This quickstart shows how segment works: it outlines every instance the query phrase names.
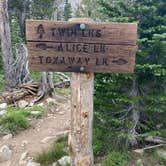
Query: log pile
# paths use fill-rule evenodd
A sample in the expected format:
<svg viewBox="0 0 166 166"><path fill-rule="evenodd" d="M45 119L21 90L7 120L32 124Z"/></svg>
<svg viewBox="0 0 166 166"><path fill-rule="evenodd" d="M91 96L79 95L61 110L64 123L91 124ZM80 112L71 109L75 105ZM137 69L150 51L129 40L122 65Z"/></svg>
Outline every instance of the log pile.
<svg viewBox="0 0 166 166"><path fill-rule="evenodd" d="M12 104L28 95L34 95L36 96L38 91L39 85L40 84L34 83L27 83L29 84L25 84L21 85L18 89L15 89L11 92L6 93L0 96L0 103L3 103Z"/></svg>

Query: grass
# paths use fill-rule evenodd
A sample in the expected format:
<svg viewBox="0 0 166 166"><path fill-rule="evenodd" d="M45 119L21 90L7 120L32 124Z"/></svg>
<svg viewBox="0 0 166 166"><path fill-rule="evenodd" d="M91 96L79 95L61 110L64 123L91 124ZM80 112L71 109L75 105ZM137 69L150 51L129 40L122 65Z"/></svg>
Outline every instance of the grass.
<svg viewBox="0 0 166 166"><path fill-rule="evenodd" d="M5 87L4 75L0 73L0 83L1 81L0 86L0 93L4 91Z"/></svg>
<svg viewBox="0 0 166 166"><path fill-rule="evenodd" d="M36 158L36 162L40 163L41 165L42 166L48 166L52 164L62 157L66 155L67 155L67 149L66 151L67 143L67 137L63 137L65 138L62 138L53 144L53 145L50 150L46 151L44 151L37 156Z"/></svg>
<svg viewBox="0 0 166 166"><path fill-rule="evenodd" d="M18 112L8 112L7 114L0 118L0 131L1 129L0 133L3 134L10 133L15 134L30 127L30 123L29 122L24 115Z"/></svg>
<svg viewBox="0 0 166 166"><path fill-rule="evenodd" d="M106 156L105 161L104 159L101 165L104 166L125 166L127 163L128 159L126 154L118 152L119 151L113 151L111 152Z"/></svg>
<svg viewBox="0 0 166 166"><path fill-rule="evenodd" d="M46 112L44 108L40 106L32 106L34 107L26 108L17 108L9 107L7 108L7 112L4 116L0 117L0 133L1 135L11 133L15 135L16 134L23 130L24 130L30 127L30 124L27 118L40 118L46 114Z"/></svg>
<svg viewBox="0 0 166 166"><path fill-rule="evenodd" d="M65 95L69 95L71 93L70 88L55 88L55 90L58 94Z"/></svg>

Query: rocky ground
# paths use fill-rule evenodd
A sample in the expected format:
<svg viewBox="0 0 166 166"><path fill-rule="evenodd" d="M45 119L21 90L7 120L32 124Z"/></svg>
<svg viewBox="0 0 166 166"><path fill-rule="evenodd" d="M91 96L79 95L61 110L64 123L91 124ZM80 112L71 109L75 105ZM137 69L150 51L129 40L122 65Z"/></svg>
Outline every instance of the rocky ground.
<svg viewBox="0 0 166 166"><path fill-rule="evenodd" d="M68 99L63 103L57 103L59 104L53 107L52 107L47 116L42 118L43 119L29 119L31 122L31 127L15 136L10 135L12 134L5 135L7 136L0 137L0 160L9 160L7 161L0 161L0 166L36 166L40 165L32 162L34 157L39 153L49 148L59 135L64 134L64 135L68 133L70 129L70 103Z"/></svg>

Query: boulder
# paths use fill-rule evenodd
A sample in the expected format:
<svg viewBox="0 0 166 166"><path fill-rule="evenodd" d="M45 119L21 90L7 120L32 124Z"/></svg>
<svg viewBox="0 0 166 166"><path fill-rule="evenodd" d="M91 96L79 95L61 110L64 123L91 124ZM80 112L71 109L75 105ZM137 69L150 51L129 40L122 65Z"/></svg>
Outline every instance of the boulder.
<svg viewBox="0 0 166 166"><path fill-rule="evenodd" d="M0 150L0 162L2 162L10 160L11 156L12 156L12 152L8 146L6 145L5 145L1 147Z"/></svg>
<svg viewBox="0 0 166 166"><path fill-rule="evenodd" d="M2 110L6 109L7 105L7 103L1 103L0 106L0 110Z"/></svg>
<svg viewBox="0 0 166 166"><path fill-rule="evenodd" d="M6 110L0 110L0 116L2 116L6 114Z"/></svg>
<svg viewBox="0 0 166 166"><path fill-rule="evenodd" d="M69 156L65 156L63 157L57 161L58 164L62 166L67 166L65 165L70 164L70 157Z"/></svg>

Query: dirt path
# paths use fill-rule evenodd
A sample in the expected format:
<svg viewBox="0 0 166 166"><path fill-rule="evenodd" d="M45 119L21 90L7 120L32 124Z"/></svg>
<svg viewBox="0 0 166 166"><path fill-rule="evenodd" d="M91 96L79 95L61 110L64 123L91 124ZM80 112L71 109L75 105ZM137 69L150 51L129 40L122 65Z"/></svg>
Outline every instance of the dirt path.
<svg viewBox="0 0 166 166"><path fill-rule="evenodd" d="M12 157L10 161L4 163L0 163L0 166L19 166L19 161L22 154L27 151L29 157L33 157L38 153L43 151L44 150L48 149L48 148L54 141L54 139L50 139L44 143L41 141L49 137L51 137L55 136L58 132L69 130L70 126L70 103L68 102L64 104L60 104L57 108L57 110L60 110L53 113L49 113L48 116L43 118L44 119L33 120L32 123L32 127L29 129L22 132L14 137L9 139L10 140L4 140L0 137L0 146L5 145L9 146L12 150Z"/></svg>

